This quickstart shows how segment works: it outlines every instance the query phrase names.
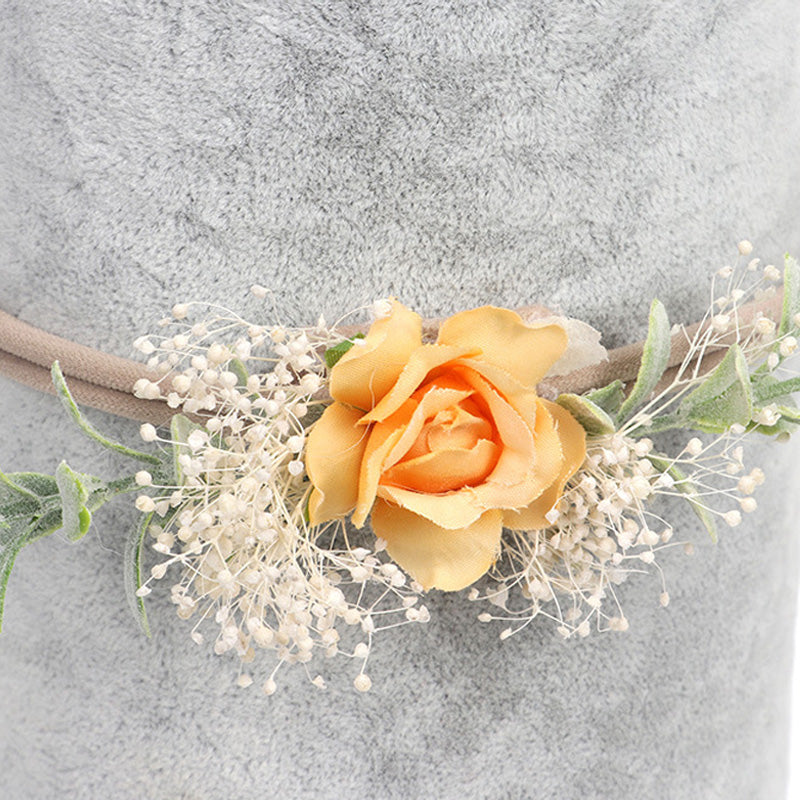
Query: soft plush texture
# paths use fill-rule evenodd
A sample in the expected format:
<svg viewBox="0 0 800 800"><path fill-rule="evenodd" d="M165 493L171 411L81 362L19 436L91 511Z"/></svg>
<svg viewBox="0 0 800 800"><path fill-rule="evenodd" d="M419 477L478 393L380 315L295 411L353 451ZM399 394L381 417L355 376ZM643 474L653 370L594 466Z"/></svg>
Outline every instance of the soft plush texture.
<svg viewBox="0 0 800 800"><path fill-rule="evenodd" d="M356 4L325 2L89 2L7 0L0 7L1 307L45 329L121 355L178 300L201 298L298 325L329 318L390 293L429 317L488 302L512 307L538 301L602 328L610 346L640 338L651 296L661 297L676 321L692 321L706 307L710 271L731 259L736 239L748 236L769 261L800 250L800 105L797 58L800 8L794 0L763 2L645 0ZM693 559L675 550L663 557L672 604L661 609L657 577L632 580L621 591L631 630L564 644L544 620L502 644L462 595L431 594L431 623L380 635L369 663L373 692L356 694L349 663L324 663L330 690L316 691L300 669L282 671L274 698L234 687L235 663L194 645L168 602L168 581L150 599L153 641L141 639L124 603L120 538L135 516L125 501L99 514L92 534L77 548L53 537L23 552L10 582L0 650L0 794L6 798L117 798L338 797L736 799L781 797L785 780L791 638L796 576L797 448L760 444L748 456L768 473L758 512L712 547L689 514L678 510L680 535L699 544ZM53 470L62 456L81 470L119 468L70 427L53 399L1 381L0 462L3 468ZM136 425L97 414L96 421L120 437L135 437ZM256 280L274 292L266 308L246 293Z"/></svg>

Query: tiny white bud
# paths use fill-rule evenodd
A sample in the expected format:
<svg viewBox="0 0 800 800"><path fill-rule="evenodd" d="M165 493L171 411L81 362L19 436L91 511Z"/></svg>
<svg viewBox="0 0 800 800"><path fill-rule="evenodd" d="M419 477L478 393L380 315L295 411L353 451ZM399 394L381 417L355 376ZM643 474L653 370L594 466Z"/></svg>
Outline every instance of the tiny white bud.
<svg viewBox="0 0 800 800"><path fill-rule="evenodd" d="M766 317L761 317L756 322L754 326L756 333L763 336L770 336L775 332L776 326L774 321Z"/></svg>
<svg viewBox="0 0 800 800"><path fill-rule="evenodd" d="M749 256L753 250L753 246L751 242L747 240L743 240L738 243L738 249L739 253L743 256Z"/></svg>
<svg viewBox="0 0 800 800"><path fill-rule="evenodd" d="M183 394L189 391L191 384L191 379L185 375L176 375L172 380L173 389L177 392Z"/></svg>
<svg viewBox="0 0 800 800"><path fill-rule="evenodd" d="M268 293L268 289L260 284L253 284L250 288L250 292L258 299L265 299Z"/></svg>
<svg viewBox="0 0 800 800"><path fill-rule="evenodd" d="M290 452L294 453L298 453L302 451L304 444L304 437L297 435L289 437L286 443L288 448Z"/></svg>
<svg viewBox="0 0 800 800"><path fill-rule="evenodd" d="M141 513L152 513L155 509L155 503L152 498L146 495L139 495L135 502L135 506Z"/></svg>
<svg viewBox="0 0 800 800"><path fill-rule="evenodd" d="M663 607L668 607L670 600L670 595L666 592L662 592L659 597L660 603Z"/></svg>
<svg viewBox="0 0 800 800"><path fill-rule="evenodd" d="M779 348L780 355L786 358L796 351L798 344L797 339L792 336L788 336L780 343Z"/></svg>
<svg viewBox="0 0 800 800"><path fill-rule="evenodd" d="M361 673L354 680L354 685L357 690L361 692L367 692L371 688L372 684L371 680L367 674Z"/></svg>
<svg viewBox="0 0 800 800"><path fill-rule="evenodd" d="M142 470L135 473L135 481L137 485L142 486L148 486L152 484L152 475L148 471Z"/></svg>
<svg viewBox="0 0 800 800"><path fill-rule="evenodd" d="M739 500L741 510L745 513L750 513L754 512L757 508L757 502L755 498L749 497L744 497Z"/></svg>
<svg viewBox="0 0 800 800"><path fill-rule="evenodd" d="M764 276L766 280L774 282L778 282L781 278L781 274L779 269L771 264L764 267Z"/></svg>
<svg viewBox="0 0 800 800"><path fill-rule="evenodd" d="M703 442L698 438L694 437L689 440L686 446L686 451L692 456L698 456L702 453L703 449Z"/></svg>
<svg viewBox="0 0 800 800"><path fill-rule="evenodd" d="M384 298L375 301L372 306L372 313L375 319L379 319L387 317L391 314L392 308L392 300Z"/></svg>
<svg viewBox="0 0 800 800"><path fill-rule="evenodd" d="M183 303L179 303L172 307L172 316L176 319L180 320L186 318L188 311L188 304Z"/></svg>
<svg viewBox="0 0 800 800"><path fill-rule="evenodd" d="M723 514L723 519L730 527L734 527L740 524L742 520L741 513L737 510L731 510Z"/></svg>
<svg viewBox="0 0 800 800"><path fill-rule="evenodd" d="M268 678L264 683L262 687L263 694L270 696L274 694L277 688L276 683L273 678Z"/></svg>

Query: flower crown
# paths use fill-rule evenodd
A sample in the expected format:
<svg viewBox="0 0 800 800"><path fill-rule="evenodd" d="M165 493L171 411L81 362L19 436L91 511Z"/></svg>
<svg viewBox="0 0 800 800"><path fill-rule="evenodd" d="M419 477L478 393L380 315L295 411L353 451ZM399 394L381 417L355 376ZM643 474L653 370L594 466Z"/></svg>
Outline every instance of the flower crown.
<svg viewBox="0 0 800 800"><path fill-rule="evenodd" d="M489 601L478 621L503 620L502 640L543 616L562 638L628 627L615 587L653 563L661 550L675 545L664 497L686 500L714 540L718 520L732 527L757 506L752 494L765 477L760 469L745 471L741 441L756 432L784 439L797 430L800 414L791 397L800 379L786 371L785 360L796 350L800 315L800 269L786 257L782 300L776 289L782 273L755 260L716 273L722 288L701 324L671 329L663 304L652 301L647 339L635 358L635 379L607 379L631 354L622 354L610 367L598 333L585 324L538 309L524 314L487 305L430 324L395 299L377 301L370 309L374 320L366 332L320 322L304 330L248 322L229 311L198 318L199 303L179 304L163 322L166 335L140 337L134 347L149 358L150 376L135 381L135 396L169 406L169 426L141 425L146 451L108 440L80 412L57 361L52 367L53 386L79 427L100 444L142 464L133 474L109 481L74 471L63 461L53 475L0 472L0 611L14 557L26 545L57 530L73 542L87 534L93 512L118 493L135 493L141 521L125 540L125 571L129 600L144 631L150 635L144 603L154 581L172 575L171 599L198 645L216 624L213 648L217 654L234 653L247 666L261 649L274 652L274 665L260 685L271 695L281 666L342 654L359 662L355 687L365 692L372 685L365 668L376 634L404 623L426 623L433 591L467 591L469 601ZM142 566L146 542L160 557L146 576ZM659 435L671 430L700 432L683 441ZM244 687L253 683L251 668L243 665L236 681ZM661 605L670 602L661 570ZM747 258L753 248L743 241L738 252ZM256 285L252 293L263 300L268 290ZM310 681L323 689L319 673Z"/></svg>

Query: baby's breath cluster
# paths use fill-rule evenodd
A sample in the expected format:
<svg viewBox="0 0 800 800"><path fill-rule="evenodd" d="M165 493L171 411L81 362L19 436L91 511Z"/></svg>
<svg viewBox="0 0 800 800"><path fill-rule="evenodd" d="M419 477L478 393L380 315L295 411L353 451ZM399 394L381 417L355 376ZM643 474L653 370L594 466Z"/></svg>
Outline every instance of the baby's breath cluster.
<svg viewBox="0 0 800 800"><path fill-rule="evenodd" d="M174 306L171 318L162 321L169 335L139 338L134 346L148 358L155 377L140 380L134 389L140 398L162 398L182 415L174 417L169 437L162 437L153 425L143 424L140 435L147 442L159 441L174 450L176 485L155 485L149 472L139 471L135 481L144 488L135 505L151 517L148 529L153 549L164 557L136 593L142 598L151 591L151 582L179 570L170 595L180 617L194 620L191 637L201 644L211 621L217 625L213 645L216 654L234 653L246 666L255 660L257 650L270 650L276 662L261 686L267 695L275 692L277 671L283 664L304 663L311 683L324 689L324 678L309 671L315 656L347 655L361 664L354 686L364 692L371 687L365 668L375 632L403 623L428 621L428 610L419 603L420 588L382 554L380 546L351 546L343 521L312 529L305 516L310 488L303 460L306 438L326 399L325 351L345 339L321 321L313 330L251 324L227 311L193 324L185 320L199 303ZM244 666L237 681L242 688L254 682L248 667ZM265 290L254 286L253 293L262 298Z"/></svg>
<svg viewBox="0 0 800 800"><path fill-rule="evenodd" d="M685 445L677 457L658 452L653 442L661 432L690 428L695 422L682 412L682 401L708 377L710 364L735 345L741 352L749 374L743 380L768 392L770 384L795 376L783 363L797 350L800 315L781 321L767 311L783 276L781 269L751 257L752 245L745 240L738 245L740 263L719 269L712 283L712 302L702 322L691 334L677 326L672 335L687 339L686 355L670 379L613 434L588 435L586 459L547 518L552 526L535 532L506 532L503 553L492 572L495 583L483 591L471 589L470 600L487 600L502 611L479 613L479 620L506 622L500 638L510 637L540 615L553 619L561 637L586 636L594 629L624 631L629 627L615 588L632 574L656 570L661 581L660 605L670 604L663 572L656 560L659 551L673 544L674 529L660 514L659 498L678 498L688 501L709 532L714 533L717 524L734 527L758 507L753 492L766 480L762 469L745 470L743 441L753 430L774 435L780 440L787 439L800 419L790 400L758 402L758 391L754 388L751 418L710 435L684 436ZM744 305L754 302L766 309L744 314ZM694 546L684 541L683 549L691 555Z"/></svg>
<svg viewBox="0 0 800 800"><path fill-rule="evenodd" d="M673 528L661 515L657 498L688 498L698 512L732 527L740 524L743 514L757 509L752 493L765 479L760 468L747 472L742 461L741 430L703 443L698 437L691 437L679 455L671 459L656 453L650 438L635 439L619 434L590 438L583 468L576 474L548 518L553 526L536 532L507 532L503 556L494 568L495 583L482 593L473 588L470 600L483 599L502 609L502 613L485 611L478 616L481 621L501 620L511 624L501 632L501 638L510 637L540 615L555 620L560 637L587 636L593 631L626 631L629 625L614 587L624 582L629 575L656 570L661 582L660 602L663 607L670 603L663 572L656 559L659 551L675 545ZM682 542L686 554L694 552L691 543Z"/></svg>

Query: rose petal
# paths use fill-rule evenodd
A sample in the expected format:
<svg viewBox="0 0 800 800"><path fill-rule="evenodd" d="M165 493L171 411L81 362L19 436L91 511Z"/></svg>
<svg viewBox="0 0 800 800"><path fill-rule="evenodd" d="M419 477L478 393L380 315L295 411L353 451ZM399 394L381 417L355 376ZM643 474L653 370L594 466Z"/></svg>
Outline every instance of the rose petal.
<svg viewBox="0 0 800 800"><path fill-rule="evenodd" d="M565 330L558 324L537 323L525 324L516 312L491 306L486 306L459 313L444 321L440 327L437 343L444 345L480 348L481 354L475 358L507 371L526 387L533 388L544 376L566 349L568 340Z"/></svg>
<svg viewBox="0 0 800 800"><path fill-rule="evenodd" d="M361 424L367 424L385 419L396 411L423 383L430 372L448 362L475 352L475 348L463 347L446 347L435 345L422 345L410 355L403 370L390 390L385 393L371 411L362 418Z"/></svg>
<svg viewBox="0 0 800 800"><path fill-rule="evenodd" d="M545 405L555 422L563 454L563 462L557 478L550 487L528 506L523 509L504 512L504 526L517 530L534 530L548 527L552 524L546 520L545 516L555 505L562 495L566 482L574 475L584 462L586 452L585 441L585 430L570 413L557 404L544 400L539 401Z"/></svg>
<svg viewBox="0 0 800 800"><path fill-rule="evenodd" d="M333 399L366 411L372 409L376 404L394 385L413 352L422 344L422 317L394 300L390 315L374 322L364 340L356 344L344 354L331 371L329 391Z"/></svg>
<svg viewBox="0 0 800 800"><path fill-rule="evenodd" d="M488 508L483 505L476 488L466 487L458 491L439 494L428 494L381 484L378 487L377 496L409 510L448 530L456 530L469 526L479 518Z"/></svg>
<svg viewBox="0 0 800 800"><path fill-rule="evenodd" d="M397 506L378 500L375 505L371 520L375 534L386 541L389 555L426 589L437 588L446 591L457 591L468 586L482 576L491 566L499 551L502 528L502 513L497 510L487 511L473 523L459 530L448 530Z"/></svg>
<svg viewBox="0 0 800 800"><path fill-rule="evenodd" d="M494 435L494 427L480 412L476 403L467 398L455 407L439 413L425 425L416 443L423 451L414 455L421 455L425 452L458 448L471 449L481 440L491 440Z"/></svg>
<svg viewBox="0 0 800 800"><path fill-rule="evenodd" d="M312 525L318 525L331 519L344 516L351 511L356 504L358 488L358 477L367 442L367 431L356 424L361 415L359 411L338 403L334 403L327 407L322 415L313 426L308 438L305 461L308 474L314 488L309 499L309 519Z"/></svg>
<svg viewBox="0 0 800 800"><path fill-rule="evenodd" d="M414 491L436 493L459 489L465 486L473 486L483 481L494 466L499 456L499 448L494 442L481 438L472 449L456 448L438 450L409 460L404 460L385 472L379 481L385 485L393 485Z"/></svg>
<svg viewBox="0 0 800 800"><path fill-rule="evenodd" d="M388 456L401 438L417 406L416 401L408 400L403 406L384 422L371 426L358 477L358 497L351 521L358 528L362 527L371 509L376 496L380 479Z"/></svg>
<svg viewBox="0 0 800 800"><path fill-rule="evenodd" d="M460 402L468 398L474 391L467 383L455 376L450 380L442 380L430 385L425 391L416 392L412 397L418 404L402 435L387 457L384 464L386 470L402 459L414 445L425 426L427 420L442 410L455 406Z"/></svg>

